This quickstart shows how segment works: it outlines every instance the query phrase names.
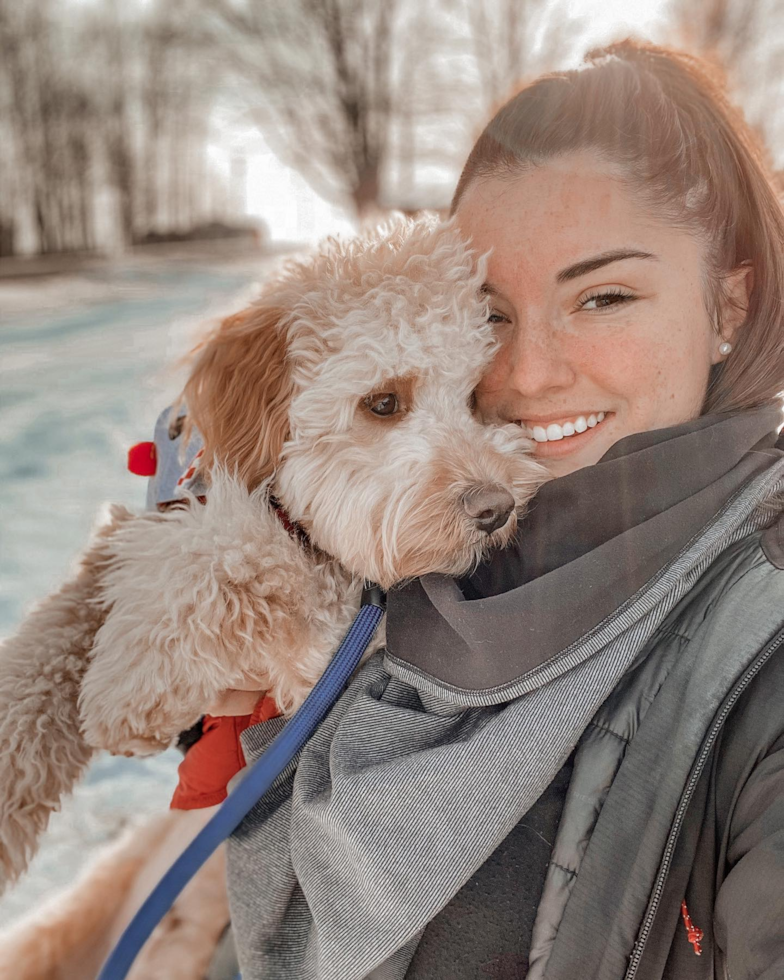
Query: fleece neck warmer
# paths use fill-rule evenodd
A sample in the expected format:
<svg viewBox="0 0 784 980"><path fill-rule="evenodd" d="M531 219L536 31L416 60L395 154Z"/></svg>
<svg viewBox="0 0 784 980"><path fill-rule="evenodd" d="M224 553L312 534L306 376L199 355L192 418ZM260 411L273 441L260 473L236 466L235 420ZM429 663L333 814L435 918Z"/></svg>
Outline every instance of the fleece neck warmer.
<svg viewBox="0 0 784 980"><path fill-rule="evenodd" d="M594 468L597 473L563 479L541 493L508 564L490 565L462 589L450 580L434 576L394 595L390 608L391 654L369 659L299 756L231 836L229 850L229 890L242 974L252 980L402 980L424 928L518 823L560 770L590 720L664 620L722 552L768 522L784 483L784 458L774 444L778 413L764 410L632 438ZM249 762L259 756L280 725L276 720L245 730L241 740ZM559 535L581 538L566 547ZM539 601L557 607L543 612Z"/></svg>
<svg viewBox="0 0 784 980"><path fill-rule="evenodd" d="M391 658L402 670L427 676L469 697L463 703L496 703L508 699L516 680L556 656L622 606L676 556L737 491L784 453L774 445L782 411L778 405L738 414L704 417L680 426L630 436L617 443L598 463L546 484L534 500L512 546L496 554L463 584L444 576L428 575L388 595L387 645Z"/></svg>

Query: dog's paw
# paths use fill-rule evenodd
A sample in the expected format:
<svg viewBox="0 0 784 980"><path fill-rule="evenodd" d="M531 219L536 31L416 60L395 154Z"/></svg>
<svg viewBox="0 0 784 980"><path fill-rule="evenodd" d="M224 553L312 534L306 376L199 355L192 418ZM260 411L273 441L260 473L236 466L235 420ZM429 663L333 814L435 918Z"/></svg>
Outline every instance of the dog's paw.
<svg viewBox="0 0 784 980"><path fill-rule="evenodd" d="M166 750L173 745L174 740L165 743L152 739L144 739L139 738L133 739L126 743L121 748L107 749L112 756L120 756L128 758L135 757L145 757L154 755Z"/></svg>
<svg viewBox="0 0 784 980"><path fill-rule="evenodd" d="M117 722L110 727L100 721L86 720L82 726L82 733L87 743L94 748L107 751L112 755L135 756L148 756L160 753L170 747L176 739L176 734L165 732L136 731L123 721Z"/></svg>

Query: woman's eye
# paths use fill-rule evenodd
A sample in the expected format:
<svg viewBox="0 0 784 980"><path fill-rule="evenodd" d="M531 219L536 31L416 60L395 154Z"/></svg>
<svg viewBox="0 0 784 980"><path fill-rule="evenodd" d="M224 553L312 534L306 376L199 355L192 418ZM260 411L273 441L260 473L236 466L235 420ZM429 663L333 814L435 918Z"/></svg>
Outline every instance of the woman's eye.
<svg viewBox="0 0 784 980"><path fill-rule="evenodd" d="M385 393L378 395L372 395L365 399L365 405L376 415L382 417L387 417L396 414L399 408L397 396L393 393Z"/></svg>
<svg viewBox="0 0 784 980"><path fill-rule="evenodd" d="M488 318L488 323L495 324L506 323L510 320L503 314L493 311Z"/></svg>
<svg viewBox="0 0 784 980"><path fill-rule="evenodd" d="M596 310L607 309L631 301L636 297L631 293L616 289L605 291L590 294L579 301L577 305L579 310Z"/></svg>

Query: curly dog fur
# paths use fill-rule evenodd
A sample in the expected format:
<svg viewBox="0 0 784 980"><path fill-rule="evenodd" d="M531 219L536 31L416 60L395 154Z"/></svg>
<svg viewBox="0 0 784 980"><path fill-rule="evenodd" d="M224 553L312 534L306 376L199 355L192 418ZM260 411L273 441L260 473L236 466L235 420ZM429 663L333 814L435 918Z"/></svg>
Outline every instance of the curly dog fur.
<svg viewBox="0 0 784 980"><path fill-rule="evenodd" d="M2 644L0 660L0 775L0 890L24 871L37 846L39 835L46 829L51 812L59 808L61 798L70 792L87 767L95 749L81 736L78 709L78 697L97 633L104 620L104 612L96 602L99 579L109 560L111 536L135 515L125 508L113 504L90 545L78 562L73 577L57 592L45 599L26 617L16 634Z"/></svg>
<svg viewBox="0 0 784 980"><path fill-rule="evenodd" d="M10 748L0 758L0 889L25 869L51 813L81 775L95 748L135 754L158 751L193 724L222 691L257 683L289 714L297 708L321 673L358 608L362 582L370 579L385 587L425 573L463 574L515 534L518 516L545 478L519 425L483 426L472 414L472 392L497 349L483 293L484 266L450 223L396 221L372 236L347 242L330 241L309 258L290 263L251 308L225 320L197 351L184 393L189 419L205 440L200 472L210 485L204 506L185 490L181 504L165 513L132 514L117 507L85 553L75 578L33 612L0 651L0 741ZM269 504L272 494L307 537L307 546L287 531Z"/></svg>

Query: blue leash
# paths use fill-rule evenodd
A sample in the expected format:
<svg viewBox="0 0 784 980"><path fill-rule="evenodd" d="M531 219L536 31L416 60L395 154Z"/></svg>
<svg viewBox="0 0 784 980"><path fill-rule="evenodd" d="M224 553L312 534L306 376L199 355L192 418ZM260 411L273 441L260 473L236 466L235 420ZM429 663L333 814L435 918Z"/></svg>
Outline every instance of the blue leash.
<svg viewBox="0 0 784 980"><path fill-rule="evenodd" d="M360 609L328 667L295 715L251 768L220 808L167 871L135 915L101 969L98 980L124 980L138 953L183 888L224 839L228 837L306 743L339 696L368 646L384 613L385 597L380 587L370 586L364 590Z"/></svg>

